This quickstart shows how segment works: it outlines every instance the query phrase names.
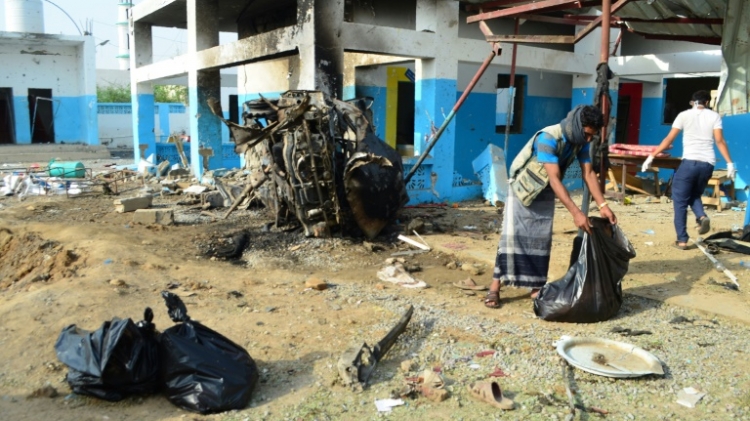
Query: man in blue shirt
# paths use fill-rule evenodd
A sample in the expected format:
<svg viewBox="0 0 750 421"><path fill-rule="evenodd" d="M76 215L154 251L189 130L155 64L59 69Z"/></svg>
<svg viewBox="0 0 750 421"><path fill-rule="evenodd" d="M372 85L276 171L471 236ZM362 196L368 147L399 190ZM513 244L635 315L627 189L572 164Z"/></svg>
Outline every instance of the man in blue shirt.
<svg viewBox="0 0 750 421"><path fill-rule="evenodd" d="M573 201L562 181L565 171L574 160L578 160L581 167L583 179L597 204L601 215L613 224L618 221L605 201L590 159L590 143L603 125L602 111L593 106L577 106L559 124L547 127L536 133L512 164L510 172L510 186L505 208L502 232L498 248L492 283L484 304L491 309L500 307L499 292L501 285L531 288L533 299L547 281L552 239L552 228L556 197L571 214L576 226L590 234L590 224L588 218Z"/></svg>

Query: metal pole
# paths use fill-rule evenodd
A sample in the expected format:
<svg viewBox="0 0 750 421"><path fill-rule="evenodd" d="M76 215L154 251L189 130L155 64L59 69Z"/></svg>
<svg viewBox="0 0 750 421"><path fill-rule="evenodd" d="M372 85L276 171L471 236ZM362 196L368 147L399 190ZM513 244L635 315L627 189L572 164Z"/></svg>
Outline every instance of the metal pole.
<svg viewBox="0 0 750 421"><path fill-rule="evenodd" d="M610 28L611 20L611 0L602 0L602 19L600 59L600 63L608 63L609 57ZM602 108L602 112L604 120L604 124L601 130L601 143L608 142L607 129L610 118L610 105L606 97L608 92L603 92L601 100ZM601 148L600 162L599 183L600 192L604 193L605 189L606 171L606 163L608 155L608 148Z"/></svg>
<svg viewBox="0 0 750 421"><path fill-rule="evenodd" d="M495 43L493 43L491 52L484 61L475 75L440 127L438 131L433 135L426 148L421 154L419 158L410 171L406 176L404 180L405 184L408 184L410 180L414 175L419 167L421 165L444 131L450 123L461 106L496 55L499 55L499 46Z"/></svg>
<svg viewBox="0 0 750 421"><path fill-rule="evenodd" d="M511 118L511 114L514 107L515 85L515 74L518 43L513 44L513 49L511 59L511 63L510 80L509 84L513 89L513 95L509 95L508 108L505 131L504 157L507 165L508 155L510 127L512 123ZM515 19L514 35L518 35L520 23L518 18Z"/></svg>

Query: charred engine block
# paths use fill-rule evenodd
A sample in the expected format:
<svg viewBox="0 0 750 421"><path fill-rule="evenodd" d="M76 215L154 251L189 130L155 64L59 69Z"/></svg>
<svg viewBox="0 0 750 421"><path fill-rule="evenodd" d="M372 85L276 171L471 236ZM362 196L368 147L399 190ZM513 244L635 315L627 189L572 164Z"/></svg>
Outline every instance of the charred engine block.
<svg viewBox="0 0 750 421"><path fill-rule="evenodd" d="M247 169L263 178L263 183L255 188L255 194L263 204L276 212L277 219L288 218L291 214L301 223L307 236L327 236L335 229L342 229L349 234L355 234L356 228L369 238L375 237L396 215L398 211L408 200L403 179L403 166L400 155L374 135L368 108L365 100L344 101L332 100L319 91L288 91L275 100L262 99L246 102L243 107L244 126L221 119L231 128L236 153L244 153ZM215 115L222 116L215 102L210 104Z"/></svg>

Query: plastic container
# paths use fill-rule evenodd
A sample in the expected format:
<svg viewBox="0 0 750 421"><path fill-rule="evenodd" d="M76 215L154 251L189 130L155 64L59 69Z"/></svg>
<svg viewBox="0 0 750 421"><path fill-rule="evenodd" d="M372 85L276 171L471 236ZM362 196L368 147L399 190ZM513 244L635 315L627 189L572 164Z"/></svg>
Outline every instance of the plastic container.
<svg viewBox="0 0 750 421"><path fill-rule="evenodd" d="M53 160L49 164L49 174L51 177L70 178L85 178L85 168L83 163L70 161L71 162L57 162Z"/></svg>

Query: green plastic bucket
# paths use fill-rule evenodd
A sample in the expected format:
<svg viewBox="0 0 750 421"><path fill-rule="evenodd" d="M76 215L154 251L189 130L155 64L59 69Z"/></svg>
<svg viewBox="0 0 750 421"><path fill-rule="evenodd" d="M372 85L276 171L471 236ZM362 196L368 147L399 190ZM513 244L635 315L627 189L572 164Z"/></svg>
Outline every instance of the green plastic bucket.
<svg viewBox="0 0 750 421"><path fill-rule="evenodd" d="M83 163L79 162L58 162L54 161L50 161L49 168L49 175L53 177L68 178L85 178L85 168Z"/></svg>

